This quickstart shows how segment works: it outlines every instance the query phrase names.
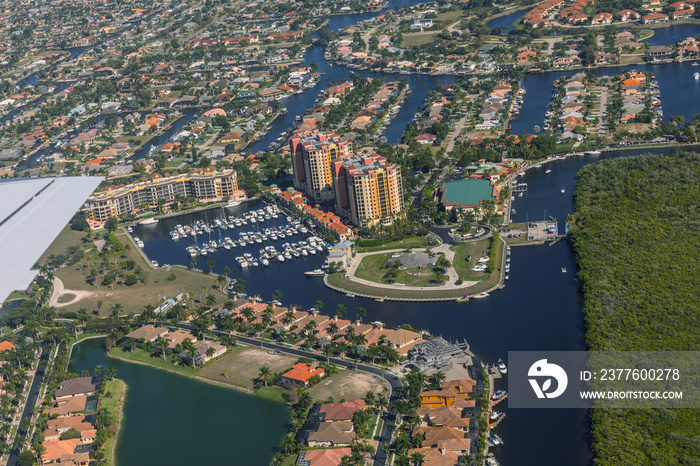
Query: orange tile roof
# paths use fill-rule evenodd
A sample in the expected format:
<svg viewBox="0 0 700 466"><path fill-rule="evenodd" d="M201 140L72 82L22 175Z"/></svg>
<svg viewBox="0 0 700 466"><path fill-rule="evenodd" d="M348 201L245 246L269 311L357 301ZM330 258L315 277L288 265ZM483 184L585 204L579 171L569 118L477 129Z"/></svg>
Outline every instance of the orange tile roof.
<svg viewBox="0 0 700 466"><path fill-rule="evenodd" d="M293 366L291 370L284 374L283 373L283 377L294 380L301 381L305 383L312 377L316 375L322 376L324 374L324 370L321 368L315 368L309 364L303 363L298 363Z"/></svg>
<svg viewBox="0 0 700 466"><path fill-rule="evenodd" d="M6 340L1 342L0 343L0 351L8 350L16 348L15 347L15 345L14 345L10 342Z"/></svg>

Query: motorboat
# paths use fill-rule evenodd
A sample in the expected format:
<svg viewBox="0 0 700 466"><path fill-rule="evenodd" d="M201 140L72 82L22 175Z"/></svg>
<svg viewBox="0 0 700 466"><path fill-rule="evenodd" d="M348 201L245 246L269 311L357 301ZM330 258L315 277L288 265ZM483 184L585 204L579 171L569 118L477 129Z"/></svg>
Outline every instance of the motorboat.
<svg viewBox="0 0 700 466"><path fill-rule="evenodd" d="M474 296L474 298L485 298L489 296L489 293L483 292Z"/></svg>
<svg viewBox="0 0 700 466"><path fill-rule="evenodd" d="M491 397L491 400L496 401L497 401L503 398L507 393L505 390L496 390Z"/></svg>
<svg viewBox="0 0 700 466"><path fill-rule="evenodd" d="M700 72L695 72L693 76L696 81L700 80Z"/></svg>
<svg viewBox="0 0 700 466"><path fill-rule="evenodd" d="M305 272L305 275L309 277L321 277L325 275L325 272L321 269L316 269L314 270Z"/></svg>
<svg viewBox="0 0 700 466"><path fill-rule="evenodd" d="M551 173L553 171L550 169L548 169L544 172L547 174Z"/></svg>
<svg viewBox="0 0 700 466"><path fill-rule="evenodd" d="M499 359L497 363L498 370L502 373L500 374L506 374L507 372L507 368L505 364L502 359Z"/></svg>
<svg viewBox="0 0 700 466"><path fill-rule="evenodd" d="M561 191L561 194L564 194L565 193L565 189L563 186L560 191Z"/></svg>
<svg viewBox="0 0 700 466"><path fill-rule="evenodd" d="M156 218L148 218L150 219L143 220L138 222L139 225L143 225L143 226L156 224L159 220Z"/></svg>

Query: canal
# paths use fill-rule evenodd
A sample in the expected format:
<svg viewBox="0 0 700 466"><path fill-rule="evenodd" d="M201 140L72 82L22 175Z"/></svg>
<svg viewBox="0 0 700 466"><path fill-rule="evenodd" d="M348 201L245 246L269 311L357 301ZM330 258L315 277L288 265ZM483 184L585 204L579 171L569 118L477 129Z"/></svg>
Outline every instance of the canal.
<svg viewBox="0 0 700 466"><path fill-rule="evenodd" d="M78 374L85 370L92 372L95 368L109 366L116 369L117 377L127 383L127 396L116 455L116 464L121 466L198 464L203 465L225 464L248 465L269 465L289 420L289 414L285 405L225 388L212 385L146 366L108 358L104 352L104 339L91 339L75 345L69 370Z"/></svg>
<svg viewBox="0 0 700 466"><path fill-rule="evenodd" d="M490 363L516 350L585 350L580 288L575 279L576 267L570 243L563 241L555 245L512 248L510 279L505 288L485 299L462 303L400 303L351 298L326 288L320 279L307 278L302 272L319 267L324 258L316 256L258 269L240 269L233 258L247 250L220 251L198 262L198 267L207 270L207 261L213 260L216 274L230 266L233 278L245 278L247 293L271 300L274 289L283 292L282 302L309 308L321 299L325 312L332 313L339 303L348 307L348 318L355 318L358 306L368 310L367 321L381 321L392 328L405 323L450 340L467 340L475 353ZM73 365L76 371L102 364L114 366L129 386L124 429L118 451L119 464L138 464L183 463L190 460L206 464L229 461L237 464L266 465L283 433L287 414L283 406L146 367L107 359L98 342L85 342L75 348ZM589 415L587 410L511 410L501 407L508 415L496 431L506 442L495 454L503 465L527 464L584 466L591 464ZM633 155L643 152L673 153L673 149L610 152L599 156L583 156L552 162L546 166L553 171L546 175L544 167L528 171L521 181L528 182L528 193L514 201L517 222L555 217L561 226L573 207L576 173L586 164L602 158ZM187 241L173 242L167 233L177 223L185 225L201 219L211 221L213 216L236 215L261 207L259 200L224 210L193 213L164 220L151 227L136 226L134 234L144 240L146 254L160 263L189 265L190 259L184 250ZM676 114L689 118L700 101L700 87L692 79L693 68L688 64L645 65L636 68L654 71L659 82L665 118ZM313 106L320 91L334 79L350 79L352 71L325 61L321 47L313 46L306 52L306 64L316 63L324 76L315 88L281 102L290 112L274 122L272 131L250 149L263 151L294 123L294 117ZM532 132L534 124L541 124L555 78L574 73L569 71L527 76L524 82L527 92L520 120L513 123L512 133ZM452 77L393 75L358 71L359 75L392 79L406 78L413 92L385 135L389 143L396 143L412 115L422 106L426 93L439 84L452 82ZM335 31L377 13L333 17L328 27ZM597 75L612 75L627 68L592 70ZM233 236L245 228L221 234ZM506 388L503 380L496 388ZM263 246L250 247L251 253ZM240 461L238 455L251 455Z"/></svg>

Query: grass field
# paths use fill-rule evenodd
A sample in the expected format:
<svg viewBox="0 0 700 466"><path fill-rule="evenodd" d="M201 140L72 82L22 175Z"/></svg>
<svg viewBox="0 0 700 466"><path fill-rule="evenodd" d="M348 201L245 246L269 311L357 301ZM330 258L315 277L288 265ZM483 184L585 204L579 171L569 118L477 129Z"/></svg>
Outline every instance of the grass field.
<svg viewBox="0 0 700 466"><path fill-rule="evenodd" d="M481 272L471 272L470 269L476 265L478 260L489 245L489 239L487 238L475 241L466 243L462 245L451 248L455 254L453 265L454 269L462 280L480 280L489 278L489 274ZM467 256L471 256L471 261L466 261Z"/></svg>
<svg viewBox="0 0 700 466"><path fill-rule="evenodd" d="M92 294L67 306L58 308L60 312L76 311L81 308L91 311L98 309L98 300L102 300L101 315L108 315L113 305L120 302L124 314L140 312L146 304L158 305L163 297L174 297L181 293L194 293L196 300L203 299L210 294L214 295L218 302L222 302L229 297L217 288L213 288L217 276L187 269L180 266L152 269L132 243L130 249L124 253L125 257L133 260L146 271L147 277L144 283L138 283L132 286L116 285L112 288L99 285L89 285L85 280L87 265L101 262L96 250L86 254L79 263L56 271L55 276L62 280L66 290L75 290L88 291ZM81 241L85 233L75 232L66 227L47 250L43 259L50 254L62 253L71 245L86 245ZM122 243L129 244L129 240L124 233L118 237ZM166 280L173 272L177 278L172 281ZM58 302L66 302L68 297L65 297ZM93 244L87 244L87 249L92 248Z"/></svg>
<svg viewBox="0 0 700 466"><path fill-rule="evenodd" d="M106 386L105 393L110 392L112 396L109 399L105 396L101 397L101 406L109 410L116 419L120 417L120 412L123 408L120 404L122 394L126 388L125 382L114 378L113 380L105 382ZM103 451L105 452L105 465L110 466L114 465L114 461L113 450L115 445L118 440L119 432L118 432L106 441L103 447Z"/></svg>
<svg viewBox="0 0 700 466"><path fill-rule="evenodd" d="M396 249L419 248L428 246L428 241L427 237L414 236L408 237L398 241L391 241L379 246L365 247L357 247L357 253L376 252L386 250Z"/></svg>
<svg viewBox="0 0 700 466"><path fill-rule="evenodd" d="M403 36L402 45L405 47L413 47L422 45L433 42L435 37L439 31L435 31L431 33L426 33L404 34Z"/></svg>
<svg viewBox="0 0 700 466"><path fill-rule="evenodd" d="M391 254L387 253L368 256L363 258L355 274L357 277L379 283L391 283L388 279L383 277L391 269L381 268ZM430 286L434 275L434 271L432 267L422 269L414 268L400 269L397 275L394 282L409 286Z"/></svg>

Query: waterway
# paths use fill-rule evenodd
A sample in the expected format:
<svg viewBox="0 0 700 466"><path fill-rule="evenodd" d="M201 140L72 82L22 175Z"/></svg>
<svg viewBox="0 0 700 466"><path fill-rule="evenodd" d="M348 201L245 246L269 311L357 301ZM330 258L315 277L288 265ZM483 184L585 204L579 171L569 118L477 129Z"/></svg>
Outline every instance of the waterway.
<svg viewBox="0 0 700 466"><path fill-rule="evenodd" d="M79 374L84 370L92 371L97 367L109 366L116 369L117 377L126 382L128 388L122 425L116 455L116 465L178 465L189 464L212 465L217 464L268 465L286 429L290 417L284 404L248 395L234 390L212 385L146 366L108 358L103 348L104 339L94 339L82 342L74 347L69 370Z"/></svg>
<svg viewBox="0 0 700 466"><path fill-rule="evenodd" d="M675 44L678 40L683 40L689 37L695 37L700 31L700 24L685 24L671 25L667 27L653 29L654 35L644 40L652 46L670 45Z"/></svg>
<svg viewBox="0 0 700 466"><path fill-rule="evenodd" d="M221 251L213 255L214 271L221 274L228 265L234 278L245 278L247 293L269 299L276 288L283 292L282 302L309 308L320 299L329 314L341 302L348 308L348 318L355 318L357 306L368 310L367 321L379 320L392 327L406 323L452 340L467 340L476 354L491 363L513 350L585 350L581 294L575 278L576 268L570 243L560 242L555 245L513 248L510 277L504 290L493 293L489 298L465 303L400 303L351 298L326 288L320 279L306 278L302 272L318 267L323 259L318 256L257 269L240 269L233 259L245 250ZM119 377L130 385L124 433L119 449L119 464L143 464L133 459L151 451L166 452L168 462L179 464L189 459L202 463L200 454L221 454L218 460L204 459L209 464L233 457L222 455L234 450L237 455L261 453L260 457L235 462L239 464L267 464L271 447L279 441L286 413L276 405L257 405L261 400L144 367L106 359L96 343L83 343L77 348L75 371L105 363L117 367ZM495 452L502 465L524 464L523 457L539 464L583 466L591 463L589 418L587 410L510 410L498 407L508 413L505 421L496 429L507 444ZM521 180L528 183L529 192L514 202L518 221L557 217L561 229L566 215L572 213L576 173L586 164L601 158L648 152L672 153L674 149L666 149L614 152L595 157L585 156L550 163L551 174L544 174L545 168L531 170ZM693 67L687 64L641 66L637 69L654 71L660 84L664 115L692 117L700 98L700 87L692 79ZM318 94L333 79L350 79L351 70L326 62L319 46L310 47L304 61L317 64L325 75L315 89L283 101L290 113L276 120L270 133L251 149L264 150L293 124L294 117L313 105ZM160 263L189 265L190 257L184 252L185 241L173 242L166 233L176 223L186 224L220 214L209 211L163 220L155 227L137 227L135 234L145 241L145 252ZM527 92L520 121L513 123L513 132L532 131L533 126L542 122L554 80L573 71L526 76L524 83ZM412 76L359 72L362 76L385 77L389 79L407 78L413 92L385 135L390 143L396 142L409 119L423 103L427 91L442 83L451 82L451 77ZM335 31L378 13L332 17L329 28ZM259 200L226 210L226 215L240 215L243 211L260 207ZM592 70L597 75L613 75L626 67ZM258 413L248 421L240 422L241 413ZM239 424L246 424L246 431L230 433ZM257 431L255 422L264 423L266 431ZM188 422L183 429L175 427L185 418ZM208 269L205 260L199 259L199 268ZM214 447L202 447L202 443L212 440Z"/></svg>
<svg viewBox="0 0 700 466"><path fill-rule="evenodd" d="M630 69L635 69L643 72L648 71L653 72L659 85L661 102L665 122L672 116L683 115L686 120L690 120L700 107L700 82L694 79L693 74L700 68L688 62L682 63L656 64L647 64L635 66L620 66L604 68L596 68L587 71L597 76L612 76ZM519 134L524 130L532 135L534 125L542 126L546 109L552 95L554 81L563 76L567 77L575 74L577 70L549 72L544 74L527 74L523 80L523 84L526 92L519 120L511 122L511 134Z"/></svg>
<svg viewBox="0 0 700 466"><path fill-rule="evenodd" d="M487 27L494 28L502 28L511 29L516 21L521 18L529 12L532 8L528 8L511 13L495 18L491 20L487 23Z"/></svg>

